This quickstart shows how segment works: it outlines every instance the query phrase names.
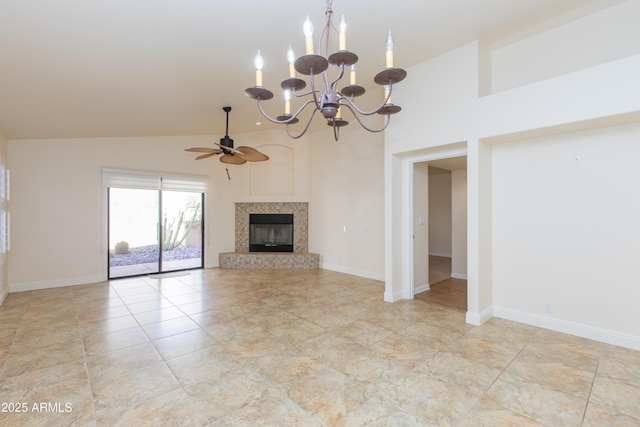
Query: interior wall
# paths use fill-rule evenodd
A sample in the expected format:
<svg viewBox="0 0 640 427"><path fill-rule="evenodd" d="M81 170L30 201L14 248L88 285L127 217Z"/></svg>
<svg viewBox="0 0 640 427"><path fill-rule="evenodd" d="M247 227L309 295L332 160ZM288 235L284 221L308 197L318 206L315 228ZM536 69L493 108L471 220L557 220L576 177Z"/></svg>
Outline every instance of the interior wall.
<svg viewBox="0 0 640 427"><path fill-rule="evenodd" d="M406 236L412 225L405 223L410 204L406 199L411 197L405 186L408 168L413 168L413 160L428 155L437 157L438 153L464 149L469 135L473 135L474 121L466 118L475 117L478 91L478 43L471 43L408 69L408 78L394 89L394 102L402 106L403 112L393 119L385 133L385 196L386 202L385 231L387 251L385 261L385 301L393 302L399 299L414 297L407 291L413 276L408 270L411 240Z"/></svg>
<svg viewBox="0 0 640 427"><path fill-rule="evenodd" d="M0 254L0 305L4 300L9 291L8 278L7 269L8 271L8 253ZM1 131L0 133L0 160L6 167L7 163L7 141ZM0 203L0 207L8 211L9 205L10 202L2 201Z"/></svg>
<svg viewBox="0 0 640 427"><path fill-rule="evenodd" d="M184 152L185 148L197 146L211 147L217 136L180 136L175 137L62 139L42 140L9 140L7 149L12 176L12 251L8 264L8 282L12 291L97 282L106 279L106 200L101 171L103 167L210 176L210 186L205 205L205 267L217 267L219 253L233 251L235 240L234 227L229 225L229 217L233 225L235 202L264 197L251 195L251 163L240 165L225 165L216 158L196 161L193 153ZM306 161L306 141L298 141L295 145L282 133L263 132L233 136L237 142L260 149L261 144L291 147ZM294 165L296 184L284 183L287 188L306 191L306 168L300 166L296 157ZM286 195L287 201L308 195ZM282 178L279 174L273 181L274 186ZM274 196L280 201L284 196Z"/></svg>
<svg viewBox="0 0 640 427"><path fill-rule="evenodd" d="M355 124L340 129L340 140L336 142L331 128L313 133L309 137L309 192L311 196L309 206L309 252L321 254L321 268L382 280L384 276L384 253L385 249L384 232L384 142L382 133L370 133Z"/></svg>
<svg viewBox="0 0 640 427"><path fill-rule="evenodd" d="M451 277L461 279L467 280L467 170L453 170L451 173L451 188L452 210L451 214L452 220L452 231L451 236L452 244L452 266Z"/></svg>
<svg viewBox="0 0 640 427"><path fill-rule="evenodd" d="M629 347L640 348L640 334L634 318L639 294L635 272L638 239L636 195L630 193L639 176L631 163L638 158L638 148L629 141L638 139L637 128L640 118L640 54L627 53L623 58L478 97L478 71L483 63L478 42L460 48L409 69L407 78L394 93L394 101L403 107L402 119L391 123L386 135L386 198L395 203L385 219L387 242L394 249L387 252L385 279L385 299L391 302L402 296L407 274L405 178L408 163L426 153L445 149L458 141L467 141L468 242L468 323L480 324L494 315ZM625 21L624 9L613 8L599 12L582 23L593 20L603 23L597 31L618 34L612 14ZM564 42L562 33L550 32L549 53ZM598 155L605 158L602 170L592 165ZM540 313L545 301L552 304L553 313ZM597 255L606 250L616 254L599 259ZM583 148L574 135L584 132L579 138L587 142ZM522 143L524 139L535 139L537 143ZM607 37L608 47L616 43Z"/></svg>
<svg viewBox="0 0 640 427"><path fill-rule="evenodd" d="M7 277L13 291L96 282L106 279L106 200L101 181L101 169L105 167L211 176L210 187L205 206L205 267L218 267L218 253L234 251L235 234L227 219L234 217L235 202L262 201L304 201L310 203L309 234L309 251L321 254L324 268L380 279L384 273L384 257L383 136L355 129L343 129L340 143L335 143L331 132L321 131L294 141L280 131L256 132L233 136L236 141L262 150L274 159L273 165L283 163L287 170L271 173L267 164L226 165L213 158L195 162L193 153L183 152L184 148L211 145L217 136L152 137L144 138L100 138L8 141L8 153L13 175L13 242ZM267 191L272 185L273 193Z"/></svg>
<svg viewBox="0 0 640 427"><path fill-rule="evenodd" d="M640 177L637 161L640 156L640 123L494 145L493 150L493 226L494 302L496 306L534 315L595 326L602 329L640 336L640 324L637 320L637 304L640 299L640 289L635 266L640 258L640 224L640 193L637 188Z"/></svg>
<svg viewBox="0 0 640 427"><path fill-rule="evenodd" d="M291 147L279 144L260 145L260 152L268 156L268 161L255 162L250 164L250 182L249 191L251 195L260 196L295 196L295 150Z"/></svg>
<svg viewBox="0 0 640 427"><path fill-rule="evenodd" d="M451 172L437 173L429 175L428 200L429 198L429 218L428 222L429 234L429 255L445 257L452 257L452 187Z"/></svg>
<svg viewBox="0 0 640 427"><path fill-rule="evenodd" d="M432 180L435 176L429 174L429 166L427 162L414 163L413 172L413 264L413 283L414 293L418 293L429 289L429 270L430 266L429 261L429 256L431 249L432 218L431 217L433 200L431 196Z"/></svg>
<svg viewBox="0 0 640 427"><path fill-rule="evenodd" d="M638 22L640 15L640 1L628 0L597 13L588 15L573 21L509 44L493 49L491 53L491 85L494 93L506 90L624 58L631 55L640 54L640 26Z"/></svg>

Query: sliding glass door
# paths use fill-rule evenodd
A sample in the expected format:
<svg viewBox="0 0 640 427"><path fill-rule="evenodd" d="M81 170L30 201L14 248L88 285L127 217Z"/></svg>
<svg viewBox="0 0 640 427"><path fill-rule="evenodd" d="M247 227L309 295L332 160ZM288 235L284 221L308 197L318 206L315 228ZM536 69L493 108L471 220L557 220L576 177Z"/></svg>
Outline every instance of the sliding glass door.
<svg viewBox="0 0 640 427"><path fill-rule="evenodd" d="M109 279L183 270L203 267L203 193L178 191L147 189L118 188L108 187Z"/></svg>
<svg viewBox="0 0 640 427"><path fill-rule="evenodd" d="M162 220L160 233L162 237L160 270L164 272L197 268L203 268L203 256L202 209L203 195L199 193L194 193L175 191L161 191Z"/></svg>

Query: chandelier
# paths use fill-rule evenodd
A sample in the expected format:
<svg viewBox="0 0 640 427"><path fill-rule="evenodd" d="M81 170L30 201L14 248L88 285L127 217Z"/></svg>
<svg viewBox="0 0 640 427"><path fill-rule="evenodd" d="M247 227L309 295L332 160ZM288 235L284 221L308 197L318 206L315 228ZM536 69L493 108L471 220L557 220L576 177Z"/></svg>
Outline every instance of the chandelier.
<svg viewBox="0 0 640 427"><path fill-rule="evenodd" d="M359 59L356 54L346 49L346 21L343 15L337 28L333 22L332 0L326 0L326 20L318 41L318 53L314 53L313 28L308 16L303 26L306 54L296 59L290 46L287 55L289 65L289 77L281 82L285 104L284 113L272 119L263 109L262 102L273 98L274 94L263 86L262 70L263 60L259 50L255 58L256 76L255 86L245 89L245 95L256 100L261 114L269 121L279 124L284 124L288 135L295 140L306 133L316 113L319 111L333 129L335 140L338 141L340 128L350 123L342 117L342 111L346 108L363 128L370 132L381 132L389 125L391 115L400 111L401 107L390 102L394 84L403 80L407 74L404 69L395 68L393 64L393 39L389 31L386 41L386 67L374 77L374 82L384 87L385 93L383 103L372 111L364 111L355 104L354 99L365 93L365 88L356 84L356 72L355 65ZM302 132L295 134L289 129L289 125L298 123L300 114L309 106L313 109ZM385 116L384 125L376 129L369 128L363 121L363 117L376 114ZM329 54L329 41L331 32L338 35L339 51ZM307 99L295 113L291 113L291 96ZM305 76L309 76L310 90L300 93L308 84L297 76L296 72ZM337 67L337 74L332 80L328 74L329 65ZM349 84L338 89L341 78L349 74ZM316 77L320 77L321 85L316 84Z"/></svg>

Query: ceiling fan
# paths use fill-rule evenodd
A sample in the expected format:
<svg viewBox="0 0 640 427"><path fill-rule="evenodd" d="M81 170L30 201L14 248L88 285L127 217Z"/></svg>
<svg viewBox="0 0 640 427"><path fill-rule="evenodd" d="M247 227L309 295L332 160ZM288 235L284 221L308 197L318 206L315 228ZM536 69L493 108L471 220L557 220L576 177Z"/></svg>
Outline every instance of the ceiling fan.
<svg viewBox="0 0 640 427"><path fill-rule="evenodd" d="M243 164L249 161L264 161L269 159L268 156L251 147L245 146L234 148L234 141L228 135L230 105L222 108L226 113L226 131L224 137L220 139L220 143L213 143L220 148L213 148L197 147L184 149L189 152L204 153L196 157L195 160L199 160L223 153L219 161L229 164Z"/></svg>

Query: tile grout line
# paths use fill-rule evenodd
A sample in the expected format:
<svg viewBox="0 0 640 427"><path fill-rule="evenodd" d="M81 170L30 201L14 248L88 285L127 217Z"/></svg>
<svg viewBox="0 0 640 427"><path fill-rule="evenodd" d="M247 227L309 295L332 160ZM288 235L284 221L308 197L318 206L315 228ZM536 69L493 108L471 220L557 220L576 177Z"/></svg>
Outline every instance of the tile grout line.
<svg viewBox="0 0 640 427"><path fill-rule="evenodd" d="M145 329L133 312L129 309L129 304L123 300L123 303L134 319L143 333L147 338L164 365L174 378L179 387L188 398L189 401L198 412L201 419L208 423L208 419L202 412L198 406L194 403L191 397L185 388L185 385L180 380L169 364L167 363L167 359L162 355ZM172 306L176 308L192 321L194 320L170 300L165 297L159 289L156 289L160 296L168 301ZM166 392L159 396L155 396L154 399L174 391L175 389ZM155 323L159 323L162 321L154 322ZM204 330L199 324L197 325ZM153 287L150 283L149 286ZM194 323L198 323L194 321Z"/></svg>
<svg viewBox="0 0 640 427"><path fill-rule="evenodd" d="M517 358L524 350L527 347L528 343L525 343L522 347L500 373L485 390L470 409L464 415L461 420L465 418L473 409L477 404L479 402L483 399L486 394L493 386L502 376ZM505 408L517 413L529 419L533 419L525 414L513 410L509 408Z"/></svg>
<svg viewBox="0 0 640 427"><path fill-rule="evenodd" d="M593 389L600 365L602 354L602 349L599 353L598 359L598 363L596 364L596 368L594 371L593 378L590 386L589 393L587 397L583 414L581 421L581 425L583 425L586 417L588 408L591 401L591 396L593 392Z"/></svg>

